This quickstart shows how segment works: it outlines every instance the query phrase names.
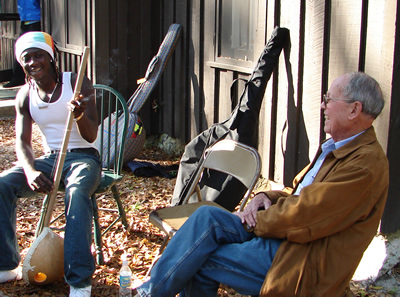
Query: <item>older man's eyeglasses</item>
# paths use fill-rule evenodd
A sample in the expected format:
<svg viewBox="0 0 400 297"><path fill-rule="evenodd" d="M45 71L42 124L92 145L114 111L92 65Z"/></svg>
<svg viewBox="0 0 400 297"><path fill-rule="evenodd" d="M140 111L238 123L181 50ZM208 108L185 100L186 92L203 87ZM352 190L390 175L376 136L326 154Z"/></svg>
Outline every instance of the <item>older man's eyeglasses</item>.
<svg viewBox="0 0 400 297"><path fill-rule="evenodd" d="M325 94L322 97L322 101L326 107L330 100L339 101L351 101L353 102L354 100L347 98L331 98L327 96L329 95Z"/></svg>

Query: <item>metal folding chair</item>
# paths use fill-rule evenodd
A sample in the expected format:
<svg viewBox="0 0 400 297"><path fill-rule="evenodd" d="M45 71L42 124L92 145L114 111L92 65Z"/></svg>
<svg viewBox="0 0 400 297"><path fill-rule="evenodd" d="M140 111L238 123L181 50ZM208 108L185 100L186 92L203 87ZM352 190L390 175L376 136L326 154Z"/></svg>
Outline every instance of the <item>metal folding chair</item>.
<svg viewBox="0 0 400 297"><path fill-rule="evenodd" d="M171 238L184 223L193 212L203 205L211 205L223 208L216 203L211 201L203 201L200 192L196 189L201 178L209 170L216 170L224 173L230 175L241 182L247 189L240 206L239 211L242 211L249 197L259 178L261 169L261 162L259 154L254 148L235 141L226 139L219 141L205 151L205 155L200 162L199 167L188 192L182 205L164 208L152 211L149 216L149 221L155 226L165 233L164 240L158 253L161 254ZM196 193L199 202L187 204L192 193Z"/></svg>

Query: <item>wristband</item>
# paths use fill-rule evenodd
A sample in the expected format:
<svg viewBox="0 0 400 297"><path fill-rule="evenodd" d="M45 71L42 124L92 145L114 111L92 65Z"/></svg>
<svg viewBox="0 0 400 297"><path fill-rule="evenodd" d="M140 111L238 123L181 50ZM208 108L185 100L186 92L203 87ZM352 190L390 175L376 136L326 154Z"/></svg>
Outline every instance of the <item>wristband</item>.
<svg viewBox="0 0 400 297"><path fill-rule="evenodd" d="M82 112L77 118L73 118L75 119L73 120L77 122L78 121L84 116L84 112Z"/></svg>

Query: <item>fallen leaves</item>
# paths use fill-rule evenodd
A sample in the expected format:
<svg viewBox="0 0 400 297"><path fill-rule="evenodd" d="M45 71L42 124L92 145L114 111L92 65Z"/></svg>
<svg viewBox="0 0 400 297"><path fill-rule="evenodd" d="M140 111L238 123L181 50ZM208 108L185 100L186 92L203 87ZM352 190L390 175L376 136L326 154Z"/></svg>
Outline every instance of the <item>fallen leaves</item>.
<svg viewBox="0 0 400 297"><path fill-rule="evenodd" d="M145 178L134 176L129 169L124 169L125 178L118 186L122 201L126 211L129 224L128 230L124 230L120 222L114 225L103 237L103 252L105 265L97 265L93 278L92 296L118 296L118 279L121 262L120 258L123 253L128 254L129 265L132 270L135 283L140 283L146 280L148 270L154 260L158 255L158 251L163 239L163 234L149 223L148 218L150 212L155 209L168 206L172 196L175 180L158 177ZM20 198L17 210L17 236L22 258L27 252L35 237L35 232L41 209L43 196L39 196L34 199ZM42 287L30 285L21 280L2 284L0 288L0 296L36 297L43 296L68 296L69 286L63 281ZM16 159L14 147L15 140L14 119L0 119L0 172L13 166ZM169 156L159 149L145 148L138 159L156 162L164 166L178 164L178 160ZM378 288L362 288L353 286L351 290L352 296L396 296L394 295L374 292ZM98 199L98 208L115 209L112 195L108 194ZM35 125L33 132L33 146L36 156L40 155L42 150L40 133ZM114 220L115 214L108 212L100 212L100 223L103 230ZM62 214L64 208L63 195L59 194L55 205L54 217ZM219 296L226 297L242 296L226 286L221 286L219 290ZM63 216L53 225L58 228L62 228L65 223Z"/></svg>
<svg viewBox="0 0 400 297"><path fill-rule="evenodd" d="M122 201L126 211L129 224L129 229L125 231L120 222L114 225L103 237L103 252L105 265L97 265L93 278L92 296L117 296L118 290L119 270L121 266L120 256L124 253L128 254L129 265L133 272L135 282L139 283L145 280L148 270L154 259L158 255L158 251L163 239L163 234L148 221L148 215L154 209L168 206L172 196L175 180L158 177L135 177L128 167L124 172L125 178L118 186ZM23 198L19 199L17 210L17 236L22 258L27 252L35 237L35 232L41 209L43 196L39 196L33 199ZM2 284L0 290L7 296L29 297L38 296L68 296L69 286L63 281L42 287L30 285L21 280ZM14 145L15 141L14 120L10 119L0 119L0 172L11 167L16 160ZM178 158L172 158L159 149L145 148L138 159L156 162L164 166L178 164ZM98 199L98 207L106 209L116 209L111 193L109 193ZM40 133L35 125L33 133L33 146L36 156L40 155L42 151ZM100 223L103 230L114 220L116 214L100 211ZM60 192L57 198L55 209L53 217L61 215L64 209L63 196ZM240 296L231 290L221 289L220 296ZM58 228L62 228L66 222L62 216L52 225Z"/></svg>

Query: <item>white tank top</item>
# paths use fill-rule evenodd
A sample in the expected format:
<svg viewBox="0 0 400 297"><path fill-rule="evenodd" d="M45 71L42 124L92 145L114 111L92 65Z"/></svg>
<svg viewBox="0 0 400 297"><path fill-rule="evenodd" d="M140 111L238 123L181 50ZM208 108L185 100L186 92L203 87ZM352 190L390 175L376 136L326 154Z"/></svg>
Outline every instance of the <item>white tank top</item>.
<svg viewBox="0 0 400 297"><path fill-rule="evenodd" d="M29 106L31 117L36 123L38 125L42 135L42 142L46 153L50 152L52 150L60 150L63 140L68 119L69 111L67 104L72 98L73 94L73 89L71 85L71 72L64 72L62 82L63 82L61 95L57 101L50 103L46 103L41 100L38 94L36 85L33 81L29 91ZM88 142L79 134L76 123L73 123L68 145L68 149L94 147L94 145Z"/></svg>

